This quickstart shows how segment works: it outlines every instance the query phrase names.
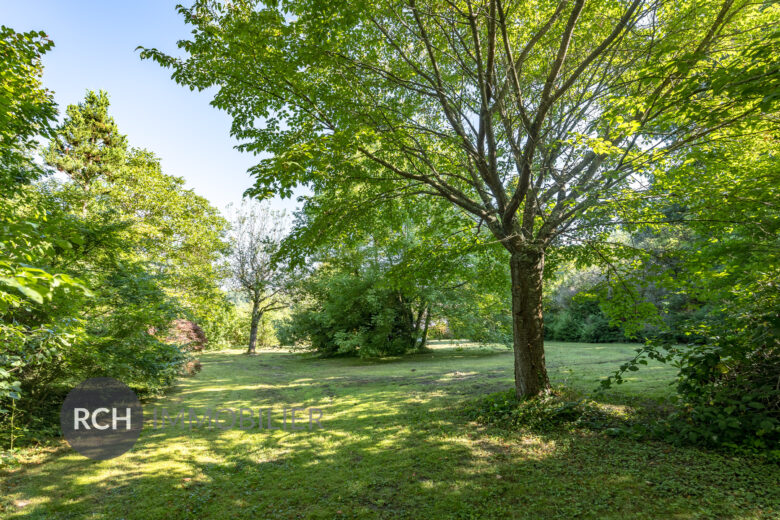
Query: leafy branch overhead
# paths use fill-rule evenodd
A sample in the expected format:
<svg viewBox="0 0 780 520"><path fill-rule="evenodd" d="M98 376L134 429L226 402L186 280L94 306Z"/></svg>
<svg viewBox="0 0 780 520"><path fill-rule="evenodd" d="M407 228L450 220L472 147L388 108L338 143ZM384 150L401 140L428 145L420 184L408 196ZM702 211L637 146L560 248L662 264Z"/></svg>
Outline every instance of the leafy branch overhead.
<svg viewBox="0 0 780 520"><path fill-rule="evenodd" d="M588 243L618 224L617 214L624 199L633 200L653 175L673 165L693 147L706 141L729 140L742 133L767 131L776 121L778 70L776 61L778 5L736 0L705 2L699 0L509 1L449 1L387 0L344 5L320 0L226 3L202 0L178 9L192 29L192 37L179 43L183 58L152 49L141 49L141 55L173 70L173 80L198 90L217 87L211 104L233 116L232 134L243 142L238 148L267 156L250 170L257 180L247 193L262 199L275 193L286 197L303 184L316 193L336 193L343 185L379 201L414 195L424 207L434 207L430 197L443 199L465 213L479 231L484 225L509 254L517 396L532 396L549 390L544 354L542 297L546 252L559 243ZM329 203L336 211L357 197L346 196Z"/></svg>
<svg viewBox="0 0 780 520"><path fill-rule="evenodd" d="M772 22L778 8L728 0L716 5L697 2L570 2L519 4L512 2L411 2L374 2L355 5L346 11L324 2L283 2L273 8L246 1L227 5L203 0L180 11L195 30L192 39L178 43L188 56L182 60L148 48L141 54L173 69L173 79L196 88L220 87L212 103L234 116L232 131L248 151L273 153L252 170L258 180L251 194L290 193L295 184L308 183L315 187L337 182L372 181L444 197L486 224L508 246L525 242L548 243L571 227L572 218L618 194L634 176L642 175L690 143L712 136L727 126L759 121L776 94L778 66L743 67L778 46ZM754 86L775 85L769 92Z"/></svg>

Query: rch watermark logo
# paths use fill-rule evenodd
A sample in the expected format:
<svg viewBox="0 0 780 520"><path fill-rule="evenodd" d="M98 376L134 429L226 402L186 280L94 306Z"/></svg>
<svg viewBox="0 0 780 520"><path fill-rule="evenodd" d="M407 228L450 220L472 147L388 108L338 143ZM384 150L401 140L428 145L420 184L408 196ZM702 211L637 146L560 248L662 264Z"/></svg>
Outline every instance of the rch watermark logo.
<svg viewBox="0 0 780 520"><path fill-rule="evenodd" d="M123 383L113 378L92 378L83 382L70 391L61 407L60 422L63 435L74 450L91 459L104 460L116 457L131 449L137 440L143 427L143 412L141 404L135 393Z"/></svg>
<svg viewBox="0 0 780 520"><path fill-rule="evenodd" d="M137 441L144 426L144 416L141 404L135 393L123 383L113 378L92 378L83 382L69 392L61 408L60 422L63 435L74 450L92 460L105 460L119 456L130 450ZM284 407L280 414L266 407L255 410L248 408L233 409L229 408L206 409L200 413L190 408L173 413L163 407L160 412L155 408L152 415L146 418L147 427L154 429L186 427L190 430L203 427L223 430L237 428L241 430L310 430L323 428L321 421L324 412L318 408Z"/></svg>

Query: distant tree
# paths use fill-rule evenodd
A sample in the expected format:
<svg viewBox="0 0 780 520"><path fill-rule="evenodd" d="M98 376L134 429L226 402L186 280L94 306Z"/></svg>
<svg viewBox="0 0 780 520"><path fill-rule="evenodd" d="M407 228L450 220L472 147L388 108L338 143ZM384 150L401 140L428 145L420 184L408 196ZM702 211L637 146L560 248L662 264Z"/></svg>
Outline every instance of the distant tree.
<svg viewBox="0 0 780 520"><path fill-rule="evenodd" d="M275 262L274 258L285 235L284 213L274 211L266 204L261 204L251 201L244 201L232 218L232 230L230 238L233 247L230 264L232 280L235 288L251 302L250 331L247 353L255 353L257 343L258 327L264 314L270 311L282 309L287 305L283 300L286 278L286 269Z"/></svg>

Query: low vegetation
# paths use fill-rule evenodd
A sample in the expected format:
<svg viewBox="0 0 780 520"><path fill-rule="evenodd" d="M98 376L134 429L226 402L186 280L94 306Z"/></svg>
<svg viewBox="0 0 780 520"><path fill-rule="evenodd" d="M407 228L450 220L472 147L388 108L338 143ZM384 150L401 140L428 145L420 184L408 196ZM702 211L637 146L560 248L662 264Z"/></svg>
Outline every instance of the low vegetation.
<svg viewBox="0 0 780 520"><path fill-rule="evenodd" d="M100 462L89 461L59 444L25 450L17 463L1 473L3 518L60 519L87 516L98 519L199 518L445 518L711 518L770 519L780 514L779 468L759 460L607 434L582 423L563 421L554 428L502 428L470 419L463 406L505 389L512 382L511 352L502 347L482 347L469 343L435 341L428 352L393 359L319 358L281 351L261 351L258 356L245 356L240 349L203 354L203 371L193 378L180 379L169 396L145 402L147 417L153 408L205 410L210 407L270 407L281 416L282 406L320 407L323 411L322 430L307 431L189 429L146 429L134 450L118 458ZM631 356L636 345L549 343L548 359L554 386L563 385L611 418L631 417L640 405L665 406L672 394L673 370L657 361L630 377L630 382L600 395L593 394L598 378Z"/></svg>

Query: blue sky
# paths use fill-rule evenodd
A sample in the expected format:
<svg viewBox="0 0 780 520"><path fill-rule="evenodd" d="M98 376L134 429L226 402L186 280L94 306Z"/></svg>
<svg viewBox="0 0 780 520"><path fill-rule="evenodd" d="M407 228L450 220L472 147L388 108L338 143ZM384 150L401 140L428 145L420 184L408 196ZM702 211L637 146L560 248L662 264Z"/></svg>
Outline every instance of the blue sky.
<svg viewBox="0 0 780 520"><path fill-rule="evenodd" d="M246 171L258 158L232 149L237 142L229 136L230 117L208 105L211 98L208 92L193 92L172 82L169 71L150 61L142 61L135 48L140 45L175 53L177 40L187 38L189 30L174 8L182 0L0 0L0 23L19 31L44 30L55 43L55 48L44 56L44 84L53 92L61 110L82 99L87 89L104 89L110 93L112 115L133 146L147 148L160 156L165 173L186 178L187 185L222 210L226 204L240 202L244 190L253 183ZM274 201L274 207L292 209L294 201Z"/></svg>

